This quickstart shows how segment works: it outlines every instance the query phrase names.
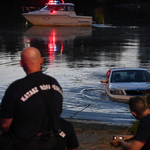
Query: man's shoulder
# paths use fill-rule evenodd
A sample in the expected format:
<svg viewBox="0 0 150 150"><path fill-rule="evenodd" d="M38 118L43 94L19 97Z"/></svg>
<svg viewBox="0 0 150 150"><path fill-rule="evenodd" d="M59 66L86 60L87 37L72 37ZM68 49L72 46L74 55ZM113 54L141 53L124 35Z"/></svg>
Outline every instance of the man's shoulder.
<svg viewBox="0 0 150 150"><path fill-rule="evenodd" d="M141 125L145 127L147 126L149 129L150 125L149 127L150 121L150 114L147 114L147 115L143 117L140 121L140 127Z"/></svg>
<svg viewBox="0 0 150 150"><path fill-rule="evenodd" d="M24 78L19 78L21 79L18 79L9 84L5 92L7 93L8 92L12 93L16 93L17 90L20 89L21 86L25 84L23 83L27 83L24 81L23 82Z"/></svg>
<svg viewBox="0 0 150 150"><path fill-rule="evenodd" d="M18 79L12 82L9 86L10 87L20 84L24 81L25 77Z"/></svg>
<svg viewBox="0 0 150 150"><path fill-rule="evenodd" d="M51 84L53 85L53 84L60 87L62 89L60 85L57 80L53 77L46 74L44 74L48 79Z"/></svg>
<svg viewBox="0 0 150 150"><path fill-rule="evenodd" d="M148 114L144 117L143 118L143 119L148 118L150 118L150 114Z"/></svg>
<svg viewBox="0 0 150 150"><path fill-rule="evenodd" d="M45 74L42 74L48 77L47 78L51 80L53 82L57 82L57 80L53 77L49 75Z"/></svg>
<svg viewBox="0 0 150 150"><path fill-rule="evenodd" d="M48 80L47 79L51 82L56 84L57 83L58 83L56 79L53 77L41 71L37 71L39 72L35 72L31 74L27 75L27 79L28 78L36 80L39 80L39 78L41 82L44 81Z"/></svg>
<svg viewBox="0 0 150 150"><path fill-rule="evenodd" d="M150 114L147 114L146 116L142 118L142 120L147 121L149 121L150 123Z"/></svg>

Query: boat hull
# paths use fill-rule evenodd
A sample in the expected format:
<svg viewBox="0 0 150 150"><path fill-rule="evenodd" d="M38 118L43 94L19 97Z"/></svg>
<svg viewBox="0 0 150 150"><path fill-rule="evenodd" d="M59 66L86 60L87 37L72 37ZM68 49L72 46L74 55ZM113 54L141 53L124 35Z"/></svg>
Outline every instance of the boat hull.
<svg viewBox="0 0 150 150"><path fill-rule="evenodd" d="M38 25L53 26L91 26L92 24L92 17L88 16L77 16L61 15L46 15L40 14L42 15L37 14L33 14L23 13L22 15L31 23L34 25Z"/></svg>

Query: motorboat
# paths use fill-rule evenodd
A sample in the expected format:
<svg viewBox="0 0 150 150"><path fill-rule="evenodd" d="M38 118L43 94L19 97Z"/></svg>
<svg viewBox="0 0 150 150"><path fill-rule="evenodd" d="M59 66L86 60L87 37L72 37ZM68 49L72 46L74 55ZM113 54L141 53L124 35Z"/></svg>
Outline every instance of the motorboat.
<svg viewBox="0 0 150 150"><path fill-rule="evenodd" d="M23 8L23 11L22 16L26 18L28 21L34 25L47 26L91 26L92 24L92 17L90 16L84 16L76 15L75 11L74 10L74 4L72 3L64 3L64 1L62 0L62 2L54 0L51 0L47 3L46 3L45 7L42 8L38 10L32 11L29 10L31 9L26 9L30 12L25 12Z"/></svg>

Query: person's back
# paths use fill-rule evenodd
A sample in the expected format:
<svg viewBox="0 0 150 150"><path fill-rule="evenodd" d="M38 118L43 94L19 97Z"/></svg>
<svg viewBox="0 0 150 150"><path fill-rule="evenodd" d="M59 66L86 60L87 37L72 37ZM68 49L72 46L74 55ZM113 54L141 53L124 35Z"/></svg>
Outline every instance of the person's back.
<svg viewBox="0 0 150 150"><path fill-rule="evenodd" d="M50 86L49 79L50 79L53 85L57 86L60 90L61 92L61 89L58 83L54 78L46 76L41 72L37 72L35 73L29 74L28 76L22 79L18 80L12 84L11 85L6 92L6 93L2 101L2 106L1 104L2 112L2 117L9 118L14 118L14 120L10 128L12 132L13 132L17 139L20 139L22 143L27 143L33 139L36 136L39 129L43 120L44 116L46 112L46 109L44 101L38 89L37 88L28 78L30 78L36 81L37 85L43 87L43 93L48 101L50 98ZM61 113L62 107L62 100L62 94L57 91L53 91L55 92L55 96L53 101L54 105L57 109L57 110L60 116ZM55 118L53 119L59 119L57 118L53 117Z"/></svg>
<svg viewBox="0 0 150 150"><path fill-rule="evenodd" d="M42 60L39 51L36 49L31 47L24 50L21 56L22 59L20 63L27 75L27 76L14 82L8 87L2 100L1 107L1 117L2 121L1 128L3 132L11 131L17 140L22 143L28 143L32 141L39 133L40 128L43 121L44 121L43 129L48 130L48 117L44 100L50 101L52 100L52 105L49 112L51 112L51 127L54 132L58 134L60 129L60 122L59 118L62 111L62 103L63 99L62 94L62 90L58 82L54 78L44 74L41 72L41 68ZM53 100L51 98L52 93L51 92L51 84L53 88ZM45 97L43 99L41 92L40 94L39 87Z"/></svg>

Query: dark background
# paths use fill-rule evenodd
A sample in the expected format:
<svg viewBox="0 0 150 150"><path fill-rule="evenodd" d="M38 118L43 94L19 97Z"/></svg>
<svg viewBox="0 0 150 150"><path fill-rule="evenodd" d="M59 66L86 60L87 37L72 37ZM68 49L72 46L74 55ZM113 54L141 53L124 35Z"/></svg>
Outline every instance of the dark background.
<svg viewBox="0 0 150 150"><path fill-rule="evenodd" d="M105 19L105 23L108 23L106 18L112 18L112 21L114 17L118 18L118 20L122 20L126 23L130 23L129 16L133 16L132 20L136 19L137 18L139 22L143 16L147 16L146 21L147 23L149 17L149 13L147 13L147 9L149 9L150 5L150 0L64 0L64 2L73 3L75 4L75 11L77 15L79 14L83 14L89 16L95 16L95 14L99 15L100 17L100 18L93 17L94 22L95 21L100 20L102 15L103 15ZM26 24L26 19L20 14L23 12L21 6L30 7L39 7L41 8L45 6L45 4L50 0L0 0L0 25L1 29L0 34L3 34L2 30L6 29L7 31L7 27L13 27L19 28L21 23ZM121 18L118 16L120 12L120 10L118 13L118 9L123 10ZM142 13L138 13L136 12L140 10ZM141 6L139 10L137 10L139 6ZM146 23L142 21L142 25ZM112 22L108 22L112 24L114 21ZM106 10L105 8L107 7L107 11L104 10ZM97 8L100 7L101 9ZM95 10L95 12L92 11Z"/></svg>
<svg viewBox="0 0 150 150"><path fill-rule="evenodd" d="M92 6L103 5L101 4L105 5L109 5L124 4L130 4L141 5L145 5L150 4L150 1L148 0L63 0L67 3L68 2L73 3L77 5L79 4L81 5L85 5L86 3L86 7L88 5ZM46 2L47 4L48 0L1 0L0 3L1 6L6 5L10 5L13 6L11 5L23 6L21 5L28 6L36 6L43 7Z"/></svg>
<svg viewBox="0 0 150 150"><path fill-rule="evenodd" d="M92 9L98 6L112 6L135 7L139 6L147 8L148 7L150 7L150 0L64 0L64 2L69 3L74 3L75 5L75 10L76 12L81 9L83 9L82 10L86 8L87 9L90 11ZM41 8L45 6L45 2L46 3L50 0L0 0L0 16L3 17L4 17L4 12L5 14L8 13L10 15L16 15L17 12L19 15L22 11L21 6L30 7L39 7Z"/></svg>

